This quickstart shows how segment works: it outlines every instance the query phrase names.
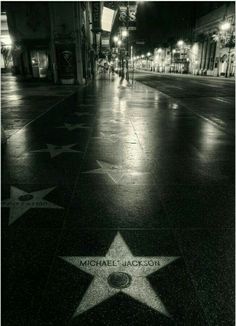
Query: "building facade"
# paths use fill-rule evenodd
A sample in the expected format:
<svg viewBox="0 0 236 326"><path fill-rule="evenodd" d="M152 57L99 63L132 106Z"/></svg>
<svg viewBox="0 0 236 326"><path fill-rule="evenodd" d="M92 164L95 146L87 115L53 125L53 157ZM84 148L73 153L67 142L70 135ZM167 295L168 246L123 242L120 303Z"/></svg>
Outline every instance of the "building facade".
<svg viewBox="0 0 236 326"><path fill-rule="evenodd" d="M235 32L235 6L234 2L229 2L216 9L196 21L195 36L196 41L195 46L195 52L198 58L198 59L195 63L194 72L205 75L222 76L234 76L235 72L235 55L234 51L235 45L234 46Z"/></svg>
<svg viewBox="0 0 236 326"><path fill-rule="evenodd" d="M197 19L192 38L187 38L183 37L177 38L171 42L167 41L165 45L155 48L149 59L145 53L135 58L135 67L138 69L144 69L151 70L162 73L189 73L198 75L221 76L230 77L235 75L235 6L234 2L228 2L211 11L207 14ZM190 29L186 31L190 34Z"/></svg>
<svg viewBox="0 0 236 326"><path fill-rule="evenodd" d="M13 68L15 73L23 76L28 79L46 79L55 83L70 84L82 84L88 79L92 78L96 71L96 59L99 51L101 32L101 17L103 2L21 2L13 3L9 2L4 4L4 9L7 15L9 31L12 41Z"/></svg>

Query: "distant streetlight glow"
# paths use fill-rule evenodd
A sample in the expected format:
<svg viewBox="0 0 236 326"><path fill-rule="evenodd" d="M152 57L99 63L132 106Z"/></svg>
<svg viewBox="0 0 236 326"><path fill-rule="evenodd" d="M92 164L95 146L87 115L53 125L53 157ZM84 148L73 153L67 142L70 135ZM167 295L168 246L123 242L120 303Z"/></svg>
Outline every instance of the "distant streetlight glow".
<svg viewBox="0 0 236 326"><path fill-rule="evenodd" d="M144 55L141 55L141 58L144 58Z"/></svg>
<svg viewBox="0 0 236 326"><path fill-rule="evenodd" d="M181 47L184 45L184 41L183 40L179 40L177 43L178 46Z"/></svg>
<svg viewBox="0 0 236 326"><path fill-rule="evenodd" d="M119 47L122 43L121 40L118 40L117 43Z"/></svg>
<svg viewBox="0 0 236 326"><path fill-rule="evenodd" d="M115 43L118 42L119 39L118 36L114 36L113 39L113 40Z"/></svg>
<svg viewBox="0 0 236 326"><path fill-rule="evenodd" d="M220 28L222 31L226 31L230 29L231 25L229 22L223 22L220 27Z"/></svg>
<svg viewBox="0 0 236 326"><path fill-rule="evenodd" d="M151 54L149 51L147 54L148 57L152 55Z"/></svg>
<svg viewBox="0 0 236 326"><path fill-rule="evenodd" d="M125 37L129 36L128 35L128 34L127 30L123 30L122 32L122 36Z"/></svg>

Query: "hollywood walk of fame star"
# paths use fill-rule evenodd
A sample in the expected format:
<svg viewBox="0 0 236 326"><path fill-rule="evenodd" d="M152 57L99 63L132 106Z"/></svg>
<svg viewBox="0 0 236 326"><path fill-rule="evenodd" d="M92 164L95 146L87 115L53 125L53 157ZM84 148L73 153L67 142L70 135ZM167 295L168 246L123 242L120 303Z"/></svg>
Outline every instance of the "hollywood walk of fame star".
<svg viewBox="0 0 236 326"><path fill-rule="evenodd" d="M115 165L102 161L97 160L96 163L100 166L99 168L88 171L83 172L83 173L88 174L106 174L111 178L113 182L117 184L122 181L123 177L126 175L134 175L132 176L138 175L151 174L148 172L143 172L135 171L132 169L128 169L120 165Z"/></svg>
<svg viewBox="0 0 236 326"><path fill-rule="evenodd" d="M72 124L68 123L64 123L64 126L60 126L55 128L63 129L67 129L68 131L72 131L78 129L89 129L90 127L86 125L84 124L86 123Z"/></svg>
<svg viewBox="0 0 236 326"><path fill-rule="evenodd" d="M56 188L56 187L49 188L32 192L26 192L18 188L11 186L10 198L6 199L1 202L2 207L10 208L9 221L9 225L16 221L20 217L31 208L64 209L64 208L55 204L44 199L42 199Z"/></svg>
<svg viewBox="0 0 236 326"><path fill-rule="evenodd" d="M73 152L77 153L81 153L81 151L76 150L72 149L72 147L78 145L76 144L62 145L62 146L51 144L45 144L47 145L47 149L43 149L31 151L32 152L49 152L51 157L52 158L53 158L63 153L73 153Z"/></svg>
<svg viewBox="0 0 236 326"><path fill-rule="evenodd" d="M179 257L160 256L156 257L139 257L133 256L129 248L119 233L117 233L105 257L101 257L97 256L93 257L68 256L60 258L89 274L93 276L93 279L85 294L75 312L74 317L90 309L116 294L121 292L146 305L151 308L168 317L171 317L161 300L154 291L150 283L146 277L178 259Z"/></svg>

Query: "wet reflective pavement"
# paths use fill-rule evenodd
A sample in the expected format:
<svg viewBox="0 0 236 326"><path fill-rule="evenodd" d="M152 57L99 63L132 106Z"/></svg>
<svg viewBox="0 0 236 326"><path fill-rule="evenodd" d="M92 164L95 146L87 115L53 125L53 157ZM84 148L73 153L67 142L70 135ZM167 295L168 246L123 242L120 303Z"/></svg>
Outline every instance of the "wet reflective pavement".
<svg viewBox="0 0 236 326"><path fill-rule="evenodd" d="M14 134L9 140L2 154L2 271L3 278L2 319L5 325L43 326L49 325L207 325L234 325L234 137L230 134L176 102L175 98L137 82L131 87L118 87L118 81L103 80L85 87Z"/></svg>
<svg viewBox="0 0 236 326"><path fill-rule="evenodd" d="M147 72L136 72L135 77L138 81L142 81L146 85L156 88L175 99L176 103L184 106L190 110L198 116L216 126L227 133L234 135L235 131L235 83L233 78L199 76L175 74L163 74L145 71Z"/></svg>
<svg viewBox="0 0 236 326"><path fill-rule="evenodd" d="M71 85L65 88L57 85L50 85L37 81L21 81L20 76L14 76L9 73L3 73L1 77L1 106L3 109L1 112L2 126L4 129L6 139L10 137L29 123L36 119L42 114L44 114L55 105L59 103L75 92L76 86Z"/></svg>

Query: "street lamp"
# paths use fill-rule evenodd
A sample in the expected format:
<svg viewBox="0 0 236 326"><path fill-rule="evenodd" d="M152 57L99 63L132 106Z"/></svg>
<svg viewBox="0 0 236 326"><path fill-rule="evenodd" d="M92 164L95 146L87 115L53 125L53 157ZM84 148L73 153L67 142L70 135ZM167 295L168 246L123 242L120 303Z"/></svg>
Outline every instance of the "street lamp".
<svg viewBox="0 0 236 326"><path fill-rule="evenodd" d="M223 31L227 31L231 28L231 24L228 22L224 22L220 25L220 29Z"/></svg>
<svg viewBox="0 0 236 326"><path fill-rule="evenodd" d="M127 37L128 35L128 31L127 30L123 30L122 33L122 37Z"/></svg>
<svg viewBox="0 0 236 326"><path fill-rule="evenodd" d="M118 40L117 42L118 46L121 46L122 43L121 40Z"/></svg>
<svg viewBox="0 0 236 326"><path fill-rule="evenodd" d="M151 53L149 51L147 54L147 62L146 60L147 65L147 69L149 69L149 58L151 55Z"/></svg>
<svg viewBox="0 0 236 326"><path fill-rule="evenodd" d="M160 54L162 51L162 49L160 48L156 51Z"/></svg>
<svg viewBox="0 0 236 326"><path fill-rule="evenodd" d="M113 39L114 42L117 43L119 39L118 36L114 36Z"/></svg>
<svg viewBox="0 0 236 326"><path fill-rule="evenodd" d="M178 46L181 47L184 45L184 41L183 40L179 40L177 43Z"/></svg>

